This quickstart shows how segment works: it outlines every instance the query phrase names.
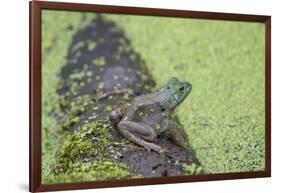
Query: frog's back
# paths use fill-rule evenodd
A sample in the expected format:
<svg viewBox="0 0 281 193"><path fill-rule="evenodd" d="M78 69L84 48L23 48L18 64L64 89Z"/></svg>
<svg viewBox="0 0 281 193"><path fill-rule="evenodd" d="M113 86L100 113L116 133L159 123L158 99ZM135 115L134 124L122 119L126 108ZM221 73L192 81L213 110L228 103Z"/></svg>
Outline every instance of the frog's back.
<svg viewBox="0 0 281 193"><path fill-rule="evenodd" d="M132 121L139 122L149 125L154 128L156 128L163 124L163 120L167 119L167 112L165 112L162 108L160 104L160 102L157 97L157 93L151 93L153 94L148 94L139 96L135 98L132 105L129 109L127 113L127 119Z"/></svg>

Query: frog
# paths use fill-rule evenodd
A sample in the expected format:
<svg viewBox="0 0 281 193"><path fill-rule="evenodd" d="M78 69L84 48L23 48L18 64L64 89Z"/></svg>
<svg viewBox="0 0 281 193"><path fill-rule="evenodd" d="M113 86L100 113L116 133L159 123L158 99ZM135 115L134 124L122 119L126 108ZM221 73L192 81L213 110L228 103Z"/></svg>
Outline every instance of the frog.
<svg viewBox="0 0 281 193"><path fill-rule="evenodd" d="M172 77L167 84L154 92L137 96L133 100L131 104L125 107L118 107L111 112L109 118L112 124L121 134L124 138L144 148L150 152L154 151L159 153L168 152L160 146L155 144L157 137L166 132L175 144L186 149L188 148L187 141L187 136L183 129L184 129L175 115L176 108L185 100L192 90L192 85L188 82L181 82L176 77Z"/></svg>

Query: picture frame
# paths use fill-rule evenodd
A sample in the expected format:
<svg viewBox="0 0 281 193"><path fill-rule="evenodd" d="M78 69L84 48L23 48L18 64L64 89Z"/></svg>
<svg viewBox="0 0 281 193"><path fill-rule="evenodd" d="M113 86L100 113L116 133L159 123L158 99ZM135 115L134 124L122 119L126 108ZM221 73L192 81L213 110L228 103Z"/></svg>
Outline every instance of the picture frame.
<svg viewBox="0 0 281 193"><path fill-rule="evenodd" d="M30 54L29 58L30 62L30 99L29 103L30 125L29 136L30 140L29 149L30 168L29 175L29 191L32 192L70 190L96 188L116 187L159 184L178 183L203 181L224 180L250 178L271 177L271 17L264 15L251 15L245 14L223 13L165 9L152 8L130 7L73 3L38 1L29 1L30 21L30 43ZM42 44L42 17L42 10L72 11L77 12L90 12L107 14L111 14L149 16L154 16L178 18L200 19L247 22L252 22L263 23L265 27L265 41L264 60L265 100L264 106L265 112L265 162L264 171L237 172L231 173L203 174L201 175L179 176L155 177L99 181L93 181L47 184L42 184L42 156L41 144L42 140L42 118L41 114L42 96L42 68L41 64L42 56L41 50Z"/></svg>

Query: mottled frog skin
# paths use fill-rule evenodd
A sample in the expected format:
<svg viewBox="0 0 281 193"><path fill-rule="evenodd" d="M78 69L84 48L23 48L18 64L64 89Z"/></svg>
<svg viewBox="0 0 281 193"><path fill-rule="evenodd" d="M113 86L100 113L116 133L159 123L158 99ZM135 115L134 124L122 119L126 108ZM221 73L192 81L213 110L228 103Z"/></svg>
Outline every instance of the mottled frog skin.
<svg viewBox="0 0 281 193"><path fill-rule="evenodd" d="M110 119L114 125L126 139L145 148L149 151L164 152L164 149L154 143L159 135L167 130L171 138L177 145L186 148L186 135L182 128L182 127L174 116L174 110L189 94L192 88L191 84L187 82L181 82L176 78L171 78L169 82L166 85L156 92L139 96L135 98L130 106L126 108L122 107L116 109L111 112Z"/></svg>

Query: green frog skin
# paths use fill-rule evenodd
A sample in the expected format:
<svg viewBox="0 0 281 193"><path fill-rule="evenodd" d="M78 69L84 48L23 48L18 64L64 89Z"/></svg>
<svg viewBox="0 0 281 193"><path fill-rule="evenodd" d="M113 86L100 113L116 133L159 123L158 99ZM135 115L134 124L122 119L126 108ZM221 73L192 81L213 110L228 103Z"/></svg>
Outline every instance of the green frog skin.
<svg viewBox="0 0 281 193"><path fill-rule="evenodd" d="M149 151L164 152L164 149L154 143L159 135L164 131L168 131L169 135L174 142L176 144L187 149L186 140L186 135L182 128L182 127L174 116L175 108L184 101L191 91L192 85L187 82L181 82L176 78L171 78L168 83L156 92L138 96L134 99L131 105L125 109L121 107L112 111L110 115L110 119L112 123L126 139L145 148Z"/></svg>

